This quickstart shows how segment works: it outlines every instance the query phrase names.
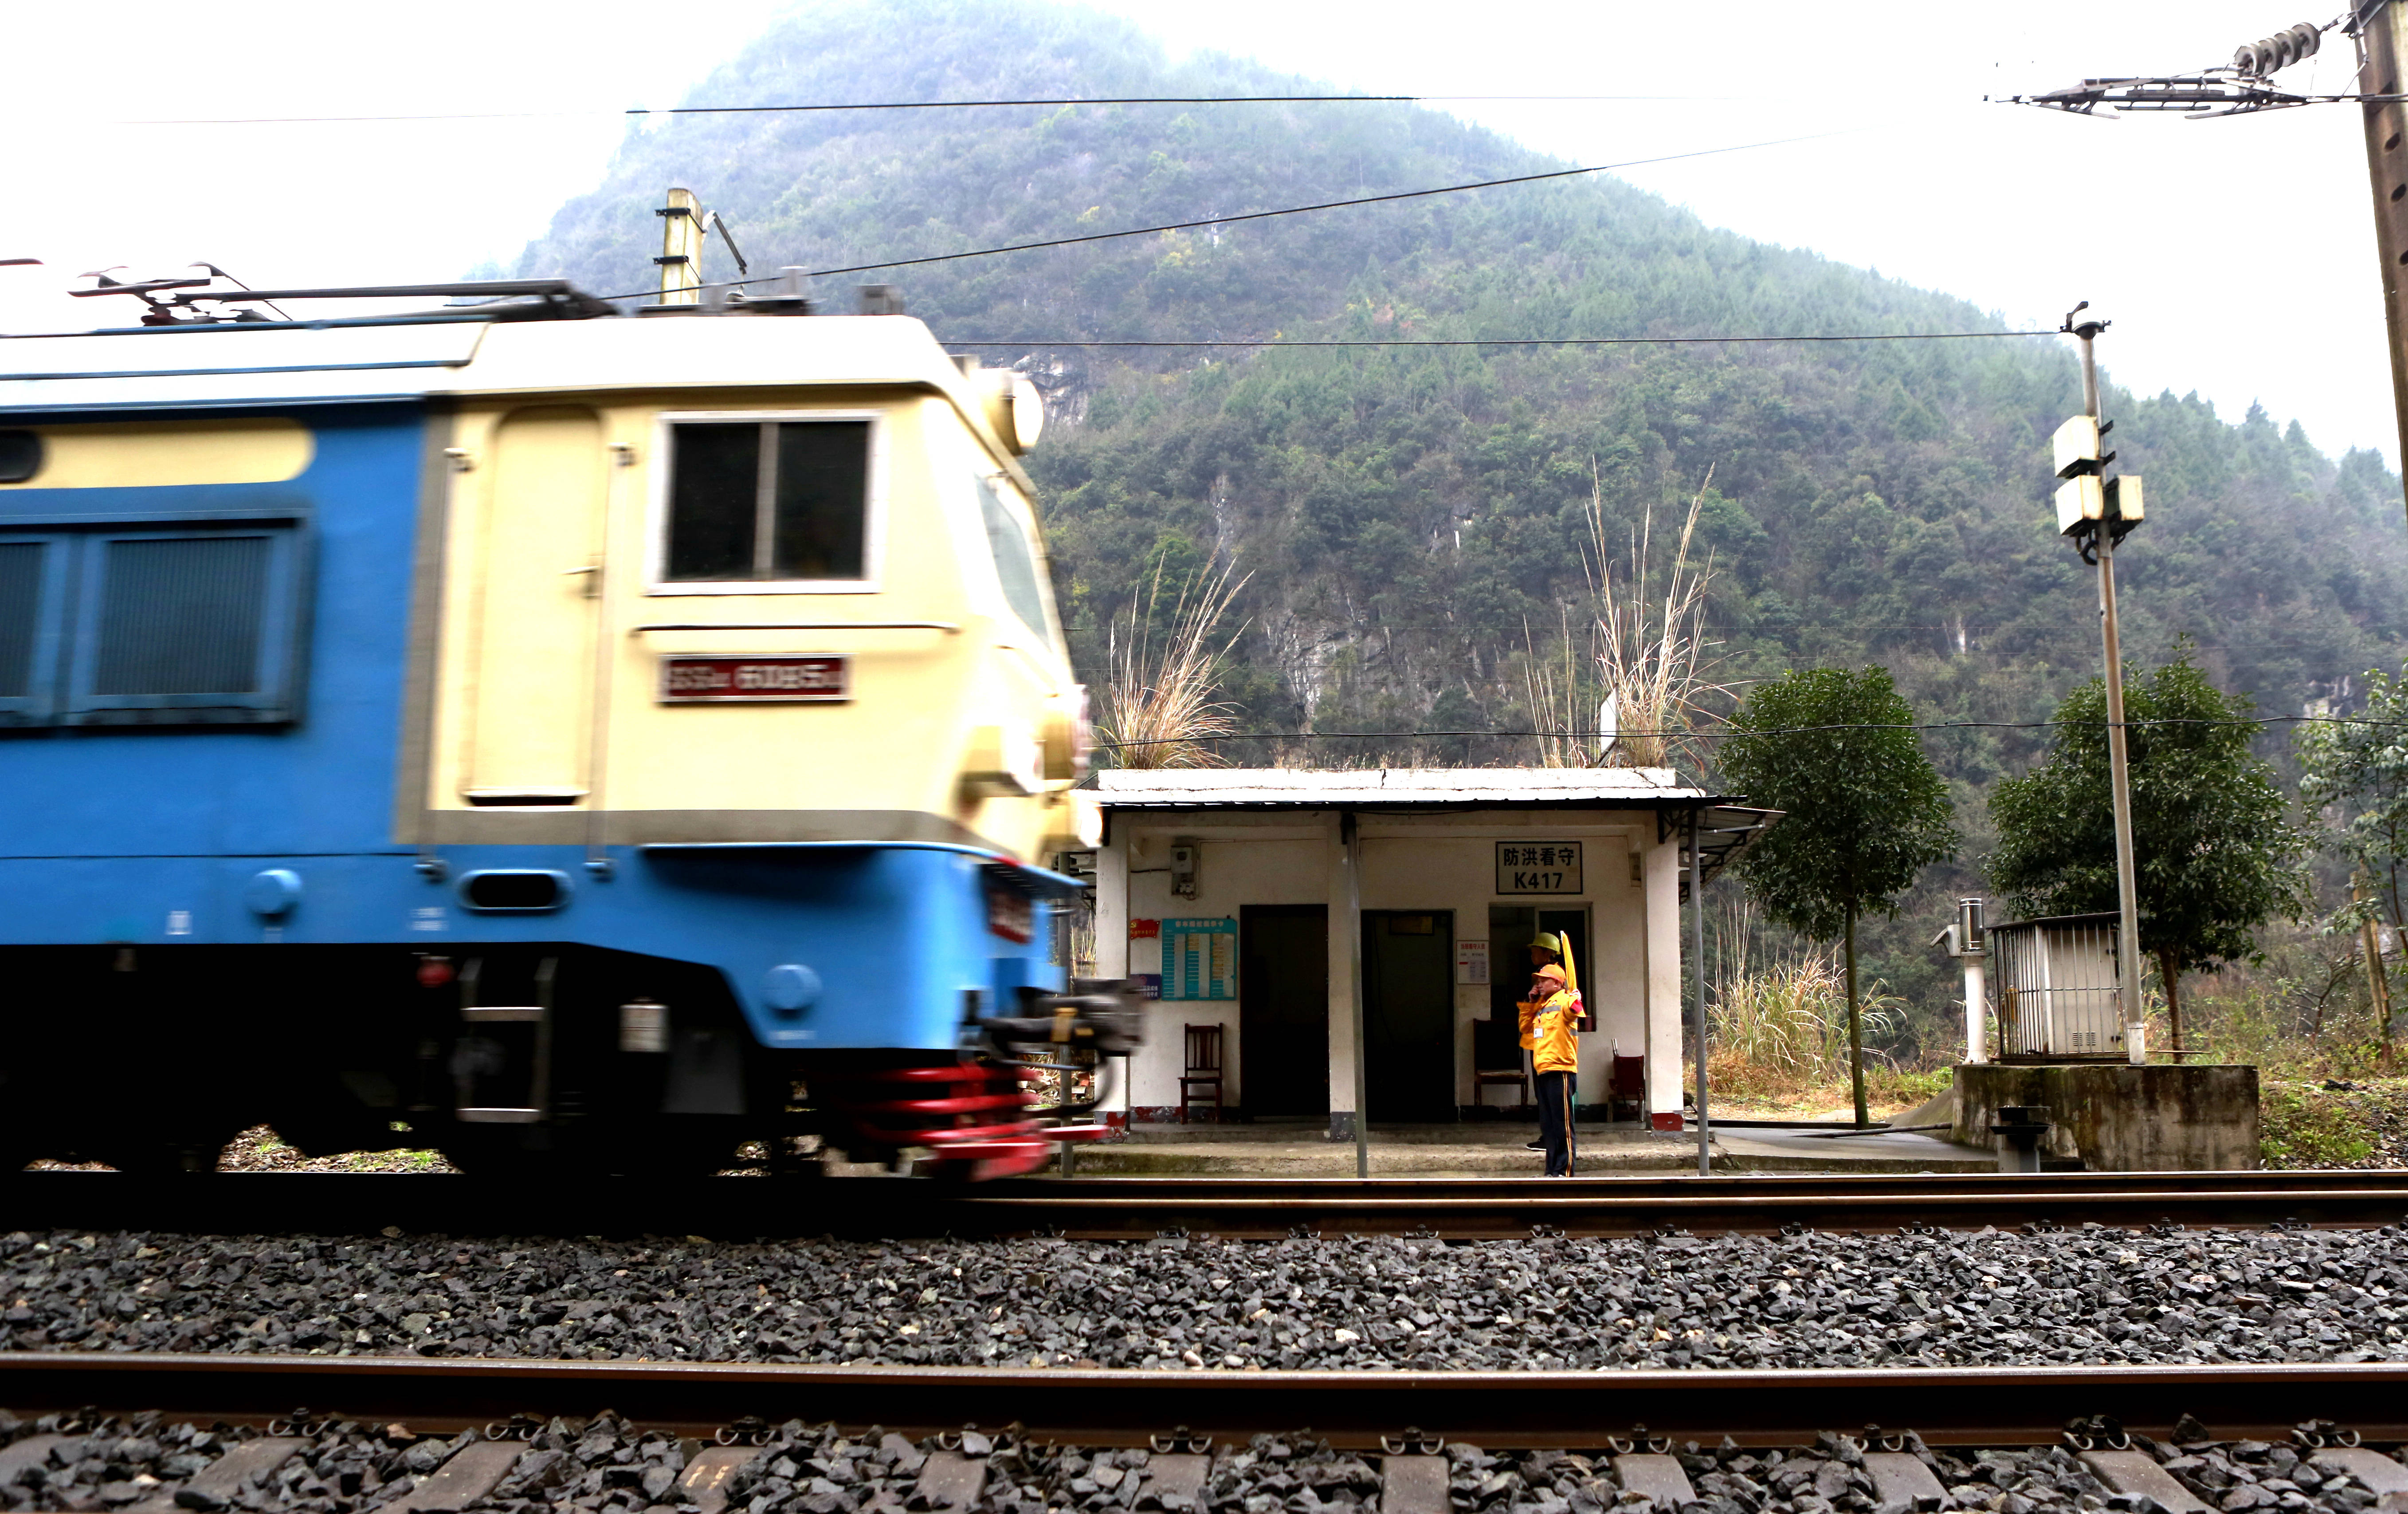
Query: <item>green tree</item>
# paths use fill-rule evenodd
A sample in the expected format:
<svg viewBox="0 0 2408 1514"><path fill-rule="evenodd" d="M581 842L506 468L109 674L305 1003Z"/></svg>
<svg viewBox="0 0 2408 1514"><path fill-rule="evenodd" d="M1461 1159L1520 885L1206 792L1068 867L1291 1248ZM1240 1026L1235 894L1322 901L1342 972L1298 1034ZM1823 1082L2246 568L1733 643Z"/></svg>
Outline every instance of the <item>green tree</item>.
<svg viewBox="0 0 2408 1514"><path fill-rule="evenodd" d="M2366 701L2357 719L2347 724L2302 726L2295 741L2301 800L2316 819L2320 844L2347 861L2353 870L2353 901L2330 918L2330 930L2355 930L2371 938L2371 921L2404 919L2401 880L2403 858L2408 858L2408 669L2397 682L2375 670L2367 673ZM2380 1014L2388 996L2377 943L2367 939L2364 949L2371 994ZM2382 1029L2387 1052L2391 1027L2386 1014Z"/></svg>
<svg viewBox="0 0 2408 1514"><path fill-rule="evenodd" d="M2176 1045L2180 1045L2179 975L2251 956L2256 928L2279 915L2295 915L2307 906L2306 882L2299 864L2306 838L2286 821L2286 803L2272 765L2251 754L2253 701L2216 690L2178 643L2172 660L2143 678L2127 671L2126 705L2140 947L2157 966ZM2036 916L2115 912L2118 901L2103 680L2096 678L2074 689L2058 707L2049 751L2028 774L1997 784L1988 804L2000 842L1985 866L1990 881L2019 911Z"/></svg>
<svg viewBox="0 0 2408 1514"><path fill-rule="evenodd" d="M1840 669L1798 670L1753 690L1731 721L1736 734L1721 746L1721 766L1731 786L1751 803L1782 810L1785 815L1742 859L1741 870L1752 893L1772 917L1816 941L1843 940L1854 1111L1859 1129L1868 1126L1856 956L1856 920L1866 913L1895 914L1899 899L1926 866L1953 858L1957 839L1946 784L1921 747L1912 706L1877 665L1854 675Z"/></svg>
<svg viewBox="0 0 2408 1514"><path fill-rule="evenodd" d="M2322 818L2321 842L2364 873L2386 909L2377 916L2396 921L2408 917L2402 903L2401 872L2408 856L2408 669L2397 682L2377 670L2368 673L2365 704L2352 723L2302 726L2294 743L2300 767L2300 789L2303 803Z"/></svg>

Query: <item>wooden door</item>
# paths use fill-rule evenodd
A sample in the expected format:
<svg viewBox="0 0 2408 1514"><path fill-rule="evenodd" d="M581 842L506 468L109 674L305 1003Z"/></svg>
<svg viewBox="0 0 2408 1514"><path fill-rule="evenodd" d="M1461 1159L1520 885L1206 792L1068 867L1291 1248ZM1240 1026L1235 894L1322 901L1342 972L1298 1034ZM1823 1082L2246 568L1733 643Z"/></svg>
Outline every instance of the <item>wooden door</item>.
<svg viewBox="0 0 2408 1514"><path fill-rule="evenodd" d="M1250 1117L1326 1117L1329 1108L1327 922L1326 905L1245 906L1240 913L1239 1079L1236 1103Z"/></svg>
<svg viewBox="0 0 2408 1514"><path fill-rule="evenodd" d="M1363 915L1363 986L1369 1119L1387 1122L1442 1122L1456 1119L1453 976L1453 915L1451 911L1366 911Z"/></svg>

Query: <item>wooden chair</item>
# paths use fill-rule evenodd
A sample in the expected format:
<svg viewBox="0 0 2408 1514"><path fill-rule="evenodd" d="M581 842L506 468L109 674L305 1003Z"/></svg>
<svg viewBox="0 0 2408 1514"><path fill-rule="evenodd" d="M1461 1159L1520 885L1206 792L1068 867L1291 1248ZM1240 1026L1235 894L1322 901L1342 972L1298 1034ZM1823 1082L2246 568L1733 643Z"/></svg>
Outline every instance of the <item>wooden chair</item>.
<svg viewBox="0 0 2408 1514"><path fill-rule="evenodd" d="M1622 1056L1616 1046L1612 1048L1606 1102L1606 1113L1609 1122L1618 1121L1627 1107L1629 1118L1637 1122L1644 1117L1645 1091L1644 1058L1640 1056Z"/></svg>
<svg viewBox="0 0 2408 1514"><path fill-rule="evenodd" d="M1190 1103L1209 1094L1217 1124L1222 1122L1223 1098L1222 1025L1216 1024L1186 1024L1184 1029L1184 1065L1180 1080L1182 1124L1189 1123Z"/></svg>
<svg viewBox="0 0 2408 1514"><path fill-rule="evenodd" d="M1519 1046L1518 1022L1492 1017L1474 1021L1474 1086L1475 1106L1484 1105L1484 1089L1490 1086L1508 1086L1516 1090L1515 1110L1526 1110L1534 1105L1526 1059Z"/></svg>

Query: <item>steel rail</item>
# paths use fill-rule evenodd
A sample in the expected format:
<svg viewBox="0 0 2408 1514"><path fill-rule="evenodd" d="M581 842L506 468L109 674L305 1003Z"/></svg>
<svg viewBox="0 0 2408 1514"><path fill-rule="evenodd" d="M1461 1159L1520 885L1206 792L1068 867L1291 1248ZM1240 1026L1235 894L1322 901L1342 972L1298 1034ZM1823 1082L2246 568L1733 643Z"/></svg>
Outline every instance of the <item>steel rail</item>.
<svg viewBox="0 0 2408 1514"><path fill-rule="evenodd" d="M736 1176L685 1181L540 1183L434 1175L241 1174L150 1177L116 1174L28 1173L0 1180L0 1230L152 1230L196 1233L370 1233L384 1230L458 1235L705 1234L728 1239L827 1234L889 1239L1059 1235L1082 1239L1131 1239L1182 1233L1274 1240L1296 1233L1425 1234L1461 1240L1526 1236L1536 1231L1583 1235L1640 1235L1661 1232L1771 1233L1786 1230L1977 1230L1986 1226L2370 1226L2408 1223L2408 1171L2269 1173L1673 1176L1555 1180L1120 1178L1006 1181L963 1189L906 1180L781 1181Z"/></svg>
<svg viewBox="0 0 2408 1514"><path fill-rule="evenodd" d="M444 1431L524 1415L586 1417L608 1407L636 1422L704 1434L746 1416L927 1434L976 1423L1074 1444L1131 1444L1181 1426L1225 1440L1308 1429L1341 1446L1367 1447L1410 1427L1487 1446L1593 1449L1643 1422L1653 1434L1713 1443L1727 1434L1744 1444L1797 1444L1823 1430L1914 1429L1934 1443L2004 1445L2051 1442L2074 1416L2110 1414L2129 1430L2162 1436L2187 1412L2224 1436L2282 1437L2293 1424L2319 1417L2357 1430L2369 1441L2408 1440L2408 1363L1550 1372L1039 1370L573 1361L36 1352L0 1354L0 1404L22 1415L84 1408L234 1422L293 1415L294 1408Z"/></svg>

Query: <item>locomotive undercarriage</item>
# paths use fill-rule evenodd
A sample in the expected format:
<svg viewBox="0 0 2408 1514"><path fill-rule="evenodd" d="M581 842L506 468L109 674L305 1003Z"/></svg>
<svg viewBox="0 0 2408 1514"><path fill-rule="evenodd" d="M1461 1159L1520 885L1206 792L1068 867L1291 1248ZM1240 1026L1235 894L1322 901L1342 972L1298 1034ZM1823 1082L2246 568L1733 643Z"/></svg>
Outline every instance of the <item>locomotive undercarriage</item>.
<svg viewBox="0 0 2408 1514"><path fill-rule="evenodd" d="M1047 1017L994 1021L982 1055L890 1050L796 1054L765 1049L752 1039L720 974L708 967L576 944L514 944L429 951L382 945L19 947L0 951L15 1005L0 1048L0 1172L43 1158L147 1171L208 1171L235 1133L263 1123L305 1153L435 1147L466 1172L495 1174L698 1174L765 1157L772 1171L816 1172L830 1156L972 1178L1031 1170L1052 1154L1052 1109L1039 1109L1025 1041L1076 1023L1081 1045L1095 1045L1102 999L1047 1002Z"/></svg>

